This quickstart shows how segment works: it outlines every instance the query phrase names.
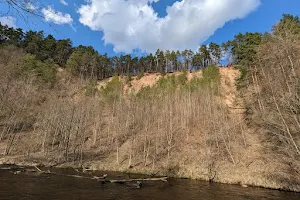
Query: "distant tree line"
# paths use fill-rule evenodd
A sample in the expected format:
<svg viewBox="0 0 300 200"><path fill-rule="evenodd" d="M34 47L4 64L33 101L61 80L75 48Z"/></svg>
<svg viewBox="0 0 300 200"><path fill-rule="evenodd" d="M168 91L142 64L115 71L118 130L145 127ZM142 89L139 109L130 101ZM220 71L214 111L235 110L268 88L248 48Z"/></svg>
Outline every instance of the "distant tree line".
<svg viewBox="0 0 300 200"><path fill-rule="evenodd" d="M159 72L164 73L187 70L198 70L206 67L212 64L216 65L220 64L222 58L227 58L230 64L239 64L242 74L241 79L246 77L247 66L251 64L256 54L256 48L264 39L268 37L268 33L263 34L259 33L251 33L247 32L244 34L240 33L235 36L233 40L225 42L221 45L212 42L208 45L202 45L196 53L189 49L181 51L168 50L164 51L158 49L155 54L150 53L145 56L137 57L127 54L110 57L106 54L99 54L92 46L83 46L73 47L71 39L57 40L51 35L45 36L44 31L31 31L25 32L19 28L13 28L0 24L0 46L13 45L22 48L28 53L35 55L37 59L43 61L50 60L62 67L70 69L76 75L80 75L86 78L103 79L115 75L136 75L148 72ZM289 25L288 21L296 21L300 19L291 15L283 15L282 21L274 28L275 35L285 34L282 30L287 29L284 27ZM300 31L295 27L295 32Z"/></svg>
<svg viewBox="0 0 300 200"><path fill-rule="evenodd" d="M115 74L120 75L127 75L131 74L135 75L147 72L165 72L163 73L187 70L196 70L204 68L211 64L219 64L222 57L225 52L223 47L215 43L211 43L208 45L202 45L196 53L191 50L177 51L172 51L168 50L164 51L158 49L155 54L151 53L145 56L137 57L128 54L110 57L106 54L99 54L92 46L83 46L73 47L72 41L69 39L57 40L51 35L45 36L44 31L31 31L25 32L20 28L13 28L0 24L0 46L13 45L22 48L28 53L36 56L36 59L43 61L50 60L62 67L70 69L74 74L81 75L84 77L102 79L109 77Z"/></svg>

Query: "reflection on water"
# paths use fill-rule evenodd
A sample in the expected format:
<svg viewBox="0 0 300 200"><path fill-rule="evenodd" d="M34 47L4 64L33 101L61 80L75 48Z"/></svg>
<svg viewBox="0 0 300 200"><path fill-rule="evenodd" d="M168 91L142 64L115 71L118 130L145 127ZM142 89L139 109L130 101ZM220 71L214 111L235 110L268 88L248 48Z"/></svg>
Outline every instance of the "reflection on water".
<svg viewBox="0 0 300 200"><path fill-rule="evenodd" d="M143 187L139 189L134 188L133 184L116 184L108 183L102 184L95 180L75 178L65 174L79 174L71 169L67 170L57 169L50 169L58 175L48 174L39 174L35 172L29 172L13 173L17 171L24 171L24 169L13 169L0 169L0 199L7 200L15 199L30 200L75 200L73 199L88 200L98 199L105 200L144 200L148 199L163 200L195 200L245 200L267 199L282 200L300 200L300 194L296 193L256 188L243 188L240 186L231 185L215 184L199 181L189 180L169 179L169 183L157 182L149 182L143 183ZM117 178L133 178L139 175L128 175L112 173L108 173L108 179L123 176ZM94 175L101 176L103 173L95 171ZM4 168L4 166L0 166L0 168Z"/></svg>

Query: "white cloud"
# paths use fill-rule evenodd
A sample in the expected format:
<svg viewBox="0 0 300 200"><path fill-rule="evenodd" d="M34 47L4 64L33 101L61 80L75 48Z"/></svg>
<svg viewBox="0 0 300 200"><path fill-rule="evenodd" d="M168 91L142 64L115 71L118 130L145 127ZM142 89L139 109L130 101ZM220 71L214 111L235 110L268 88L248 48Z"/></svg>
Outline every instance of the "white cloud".
<svg viewBox="0 0 300 200"><path fill-rule="evenodd" d="M66 6L68 6L68 3L64 0L60 0L60 3Z"/></svg>
<svg viewBox="0 0 300 200"><path fill-rule="evenodd" d="M84 6L82 4L78 10L80 16L79 21L93 30L102 31L104 34L103 39L105 43L114 45L114 51L119 52L131 52L137 48L149 52L155 52L157 48L163 49L176 49L180 50L188 48L196 49L198 45L212 35L219 28L223 27L226 22L244 17L260 5L260 0L183 0L175 2L172 6L167 7L167 15L161 19L150 4L159 0L87 0Z"/></svg>
<svg viewBox="0 0 300 200"><path fill-rule="evenodd" d="M43 8L42 11L43 14L46 21L48 22L52 22L56 24L62 25L63 24L72 24L73 20L70 14L65 14L61 12L55 10L49 6L47 8Z"/></svg>
<svg viewBox="0 0 300 200"><path fill-rule="evenodd" d="M38 9L39 8L35 5L29 2L26 4L26 9L30 11L34 11Z"/></svg>
<svg viewBox="0 0 300 200"><path fill-rule="evenodd" d="M2 25L8 25L6 26L11 27L16 28L17 27L16 22L16 18L15 18L11 16L6 16L4 17L0 17L0 21Z"/></svg>

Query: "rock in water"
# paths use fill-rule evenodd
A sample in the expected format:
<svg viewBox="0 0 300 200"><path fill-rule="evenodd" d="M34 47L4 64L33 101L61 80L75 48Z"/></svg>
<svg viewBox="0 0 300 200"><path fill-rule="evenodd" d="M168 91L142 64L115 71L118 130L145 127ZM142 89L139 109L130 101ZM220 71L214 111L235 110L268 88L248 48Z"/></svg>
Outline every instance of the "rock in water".
<svg viewBox="0 0 300 200"><path fill-rule="evenodd" d="M140 181L136 181L138 182L134 185L136 189L137 187L138 189L142 187L142 182Z"/></svg>

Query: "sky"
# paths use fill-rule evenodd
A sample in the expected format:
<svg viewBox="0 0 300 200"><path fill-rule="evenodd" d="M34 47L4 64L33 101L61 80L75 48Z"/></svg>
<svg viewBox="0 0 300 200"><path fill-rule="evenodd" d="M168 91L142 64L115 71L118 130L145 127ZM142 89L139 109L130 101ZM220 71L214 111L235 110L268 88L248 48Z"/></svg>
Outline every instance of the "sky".
<svg viewBox="0 0 300 200"><path fill-rule="evenodd" d="M191 49L195 52L201 44L207 44L211 42L220 43L233 39L235 34L249 32L262 32L270 31L273 25L280 20L282 14L286 13L296 15L300 15L300 0L42 0L38 1L28 0L28 9L34 10L42 17L34 17L30 16L25 20L12 11L9 11L6 4L0 2L0 22L9 26L21 28L27 31L31 29L36 31L43 30L46 34L51 34L58 39L63 39L70 38L75 46L81 45L92 46L101 54L106 53L111 56L123 53L130 53L138 55L146 53L154 53L158 48L162 50L176 50Z"/></svg>

